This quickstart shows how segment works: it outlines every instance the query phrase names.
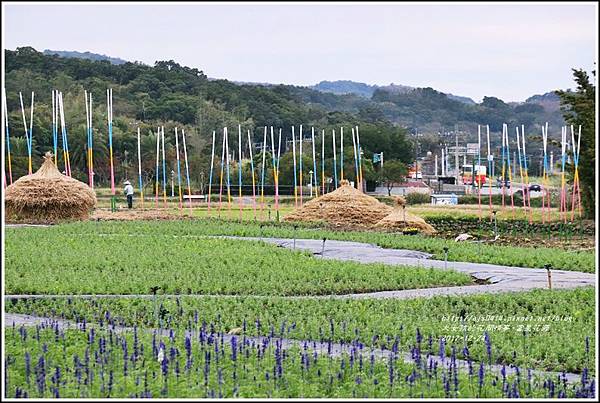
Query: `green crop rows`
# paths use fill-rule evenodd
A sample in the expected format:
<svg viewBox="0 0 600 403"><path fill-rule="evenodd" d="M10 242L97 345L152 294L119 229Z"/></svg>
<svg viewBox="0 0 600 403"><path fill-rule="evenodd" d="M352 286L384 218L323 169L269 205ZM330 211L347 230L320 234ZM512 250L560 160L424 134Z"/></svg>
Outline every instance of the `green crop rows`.
<svg viewBox="0 0 600 403"><path fill-rule="evenodd" d="M98 222L76 223L63 225L59 228L33 229L22 228L17 230L25 232L42 231L47 235L55 232L77 234L112 234L117 233L134 235L140 234L185 235L222 235L300 238L347 240L377 244L385 248L411 249L432 253L436 259L444 259L443 247L449 247L448 257L449 261L459 261L496 264L523 267L532 267L543 268L545 264L550 264L556 269L595 272L595 253L588 251L571 252L556 248L517 247L470 243L458 243L439 238L374 232L350 232L330 231L308 226L298 226L294 230L294 225L286 224L247 222L242 223L226 220L205 219L201 220L166 222ZM7 236L15 233L15 229L6 229ZM133 256L135 251L131 250Z"/></svg>
<svg viewBox="0 0 600 403"><path fill-rule="evenodd" d="M312 257L308 253L288 250L259 242L208 238L176 238L162 235L162 231L144 231L145 236L136 236L135 226L130 233L114 236L88 236L62 233L56 229L23 228L16 231L7 231L6 250L6 293L11 294L150 294L157 290L161 293L185 294L260 295L322 295L471 284L471 277L462 273L412 267L344 262Z"/></svg>
<svg viewBox="0 0 600 403"><path fill-rule="evenodd" d="M481 339L484 331L488 331L494 344L494 355L498 363L509 363L541 369L578 372L589 365L585 351L585 337L590 336L592 353L595 327L594 310L594 290L589 288L561 291L537 290L528 292L460 297L439 297L412 300L376 299L345 300L333 299L314 300L244 297L180 297L179 299L160 297L154 302L151 298L87 299L11 300L6 307L7 311L44 316L70 318L84 317L92 323L103 319L107 312L120 324L131 326L184 328L199 315L199 320L215 324L217 330L226 331L242 326L244 320L253 324L258 319L266 334L272 325L278 332L280 327L294 325L287 338L319 340L329 336L335 341L350 341L356 338L369 345L375 335L383 346L389 347L389 340L400 336L401 345L406 349L419 328L426 340L430 334L435 340L443 336L447 338L448 354L451 343L457 344L462 350L464 331L456 317L464 314L466 326L466 334L471 356L478 361L486 358L486 351ZM509 324L509 329L492 327ZM250 334L256 334L256 330L252 327Z"/></svg>

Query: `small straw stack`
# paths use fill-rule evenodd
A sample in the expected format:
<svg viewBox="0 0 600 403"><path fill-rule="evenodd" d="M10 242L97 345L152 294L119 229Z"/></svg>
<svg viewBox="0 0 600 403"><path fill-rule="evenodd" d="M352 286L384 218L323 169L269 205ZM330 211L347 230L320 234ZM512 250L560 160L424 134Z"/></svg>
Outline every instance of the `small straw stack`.
<svg viewBox="0 0 600 403"><path fill-rule="evenodd" d="M22 177L6 188L5 201L7 220L12 221L32 223L51 223L63 220L81 220L88 219L91 212L96 205L96 197L94 191L86 184L68 176L61 174L53 162L53 155L48 152L45 156L45 161L37 172Z"/></svg>

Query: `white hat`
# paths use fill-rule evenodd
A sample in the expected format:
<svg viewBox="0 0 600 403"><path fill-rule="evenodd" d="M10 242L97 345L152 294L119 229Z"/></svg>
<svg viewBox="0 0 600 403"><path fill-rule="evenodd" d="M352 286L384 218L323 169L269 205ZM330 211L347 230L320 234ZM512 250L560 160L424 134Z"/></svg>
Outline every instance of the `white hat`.
<svg viewBox="0 0 600 403"><path fill-rule="evenodd" d="M129 185L130 183L128 180L124 182L125 185Z"/></svg>

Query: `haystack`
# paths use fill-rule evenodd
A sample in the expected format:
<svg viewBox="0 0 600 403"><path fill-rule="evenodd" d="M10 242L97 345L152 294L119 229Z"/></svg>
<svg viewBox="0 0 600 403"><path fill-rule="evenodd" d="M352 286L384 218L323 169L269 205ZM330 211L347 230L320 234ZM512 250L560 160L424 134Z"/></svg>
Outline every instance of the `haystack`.
<svg viewBox="0 0 600 403"><path fill-rule="evenodd" d="M5 208L7 220L32 223L49 223L64 220L74 220L87 219L96 204L96 197L94 191L84 183L60 173L53 162L51 153L46 153L44 162L37 172L20 178L5 189Z"/></svg>
<svg viewBox="0 0 600 403"><path fill-rule="evenodd" d="M405 202L403 198L398 197L396 200L396 205L392 212L377 223L376 222L375 228L390 230L403 230L412 228L417 230L422 233L429 234L434 234L436 231L431 225L427 223L421 218L405 211L407 210L404 208Z"/></svg>
<svg viewBox="0 0 600 403"><path fill-rule="evenodd" d="M371 227L391 212L392 208L365 194L351 186L347 180L343 180L340 187L332 192L306 202L303 206L292 213L284 217L284 221L324 221L333 227L356 228L362 228Z"/></svg>

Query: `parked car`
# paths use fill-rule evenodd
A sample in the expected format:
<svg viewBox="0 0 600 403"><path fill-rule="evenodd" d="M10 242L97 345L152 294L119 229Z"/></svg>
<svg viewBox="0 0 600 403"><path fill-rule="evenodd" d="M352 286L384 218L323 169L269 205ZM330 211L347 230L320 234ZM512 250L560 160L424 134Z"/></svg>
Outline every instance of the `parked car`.
<svg viewBox="0 0 600 403"><path fill-rule="evenodd" d="M504 183L500 177L498 178L497 179L497 186L498 188L505 187L510 189L511 185L511 181L509 179L505 179L504 181Z"/></svg>
<svg viewBox="0 0 600 403"><path fill-rule="evenodd" d="M542 190L540 185L538 184L533 184L529 185L529 191L541 192L540 191Z"/></svg>

